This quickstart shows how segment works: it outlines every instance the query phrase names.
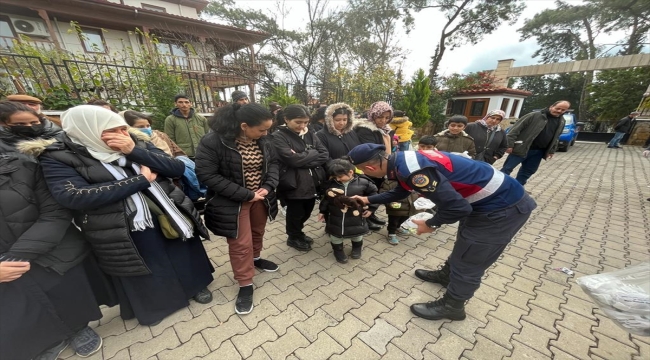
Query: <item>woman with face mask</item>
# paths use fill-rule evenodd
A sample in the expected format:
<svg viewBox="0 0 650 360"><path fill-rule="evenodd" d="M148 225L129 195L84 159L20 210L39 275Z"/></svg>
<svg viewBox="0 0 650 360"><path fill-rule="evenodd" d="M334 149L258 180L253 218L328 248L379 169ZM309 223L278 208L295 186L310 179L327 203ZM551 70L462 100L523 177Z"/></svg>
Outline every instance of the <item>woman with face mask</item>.
<svg viewBox="0 0 650 360"><path fill-rule="evenodd" d="M63 131L67 134L58 142L48 142L32 149L33 153L42 153L40 159L48 186L57 202L74 211L74 222L82 231L98 259L100 267L111 276L118 292L121 316L124 320L136 318L141 325L155 325L174 312L188 305L191 298L200 303L209 303L213 294L206 288L211 282L213 269L199 237L208 238L208 233L191 201L168 179L180 177L184 170L183 162L171 158L158 149L127 131L129 125L117 114L98 106L82 105L65 111L62 116Z"/></svg>
<svg viewBox="0 0 650 360"><path fill-rule="evenodd" d="M158 130L154 130L152 127L152 118L145 114L131 110L127 110L119 113L126 121L129 126L140 131L150 137L150 141L158 148L166 153L170 156L175 158L181 156L187 156L183 150L166 134Z"/></svg>
<svg viewBox="0 0 650 360"><path fill-rule="evenodd" d="M205 197L206 189L199 182L195 172L195 162L188 157L185 153L168 135L161 131L152 129L152 118L146 115L132 110L129 110L118 113L126 120L132 131L137 131L147 136L144 141L149 141L156 147L175 159L180 160L185 164L184 176L180 179L180 185L187 196L199 207L203 203L196 203L200 198Z"/></svg>
<svg viewBox="0 0 650 360"><path fill-rule="evenodd" d="M278 187L278 196L285 201L287 207L286 214L286 223L287 245L301 251L310 251L313 239L305 234L303 230L305 221L309 218L315 205L315 201L321 191L320 187L327 177L323 167L329 158L328 151L321 143L317 136L308 129L310 121L308 110L304 105L290 105L278 112L277 116L284 124L277 127L277 131L272 134L273 143L280 162L280 181Z"/></svg>
<svg viewBox="0 0 650 360"><path fill-rule="evenodd" d="M33 109L16 102L0 101L0 200L0 304L0 359L53 359L70 345L79 356L88 357L101 349L102 339L88 326L88 322L100 319L102 315L99 309L99 304L114 305L112 289L108 286L106 298L98 291L106 280L89 252L89 247L78 230L72 223L72 213L57 203L52 197L44 179L41 168L36 159L18 151L31 142L42 142L60 135L62 130L41 118Z"/></svg>

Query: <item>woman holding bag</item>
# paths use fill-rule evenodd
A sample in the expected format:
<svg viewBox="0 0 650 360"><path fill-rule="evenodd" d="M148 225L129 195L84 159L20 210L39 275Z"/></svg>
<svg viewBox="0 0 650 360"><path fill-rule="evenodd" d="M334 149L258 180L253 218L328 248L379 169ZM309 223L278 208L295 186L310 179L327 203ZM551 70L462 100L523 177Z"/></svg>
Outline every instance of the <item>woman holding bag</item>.
<svg viewBox="0 0 650 360"><path fill-rule="evenodd" d="M321 183L326 180L326 174L323 167L329 159L329 154L316 135L308 129L310 120L308 109L302 105L290 105L279 112L277 116L285 122L272 135L274 147L281 164L281 171L278 195L286 202L287 210L286 221L287 245L301 251L309 251L314 240L303 232L304 223L311 215L316 199L319 195Z"/></svg>
<svg viewBox="0 0 650 360"><path fill-rule="evenodd" d="M213 269L199 237L208 238L207 231L191 201L168 179L182 176L184 169L183 163L170 157L152 145L127 132L127 122L117 114L97 106L82 105L65 111L62 116L63 129L66 135L59 141L42 142L31 150L35 153L41 153L40 160L48 186L57 202L73 211L75 224L79 226L92 248L103 271L111 276L118 293L122 319L136 318L143 325L155 325L167 316L189 304L188 299L193 298L202 304L212 301L212 293L206 288L211 282Z"/></svg>

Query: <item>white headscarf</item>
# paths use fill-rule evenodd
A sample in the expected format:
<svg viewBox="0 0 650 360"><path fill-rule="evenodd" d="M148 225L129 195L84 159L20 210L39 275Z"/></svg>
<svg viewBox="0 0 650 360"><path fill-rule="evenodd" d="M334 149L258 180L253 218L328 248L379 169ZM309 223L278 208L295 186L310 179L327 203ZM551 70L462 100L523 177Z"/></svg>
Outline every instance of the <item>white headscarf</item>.
<svg viewBox="0 0 650 360"><path fill-rule="evenodd" d="M119 115L109 110L99 106L91 105L80 105L65 111L61 116L61 121L63 129L73 142L84 146L94 158L104 163L109 163L118 159L124 155L121 152L111 149L101 138L103 131L127 125L126 121Z"/></svg>

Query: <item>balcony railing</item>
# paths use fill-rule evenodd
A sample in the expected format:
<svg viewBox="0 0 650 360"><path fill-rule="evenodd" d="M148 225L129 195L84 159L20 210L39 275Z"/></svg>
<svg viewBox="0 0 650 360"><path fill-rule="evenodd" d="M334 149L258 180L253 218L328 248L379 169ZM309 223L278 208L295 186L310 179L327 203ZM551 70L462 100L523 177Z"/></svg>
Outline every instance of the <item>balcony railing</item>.
<svg viewBox="0 0 650 360"><path fill-rule="evenodd" d="M250 76L258 73L264 71L264 65L259 63L253 63L245 61L227 61L215 58L212 59L194 56L184 56L162 55L167 63L173 68L185 71L190 71L204 73L209 73L218 75L243 76Z"/></svg>

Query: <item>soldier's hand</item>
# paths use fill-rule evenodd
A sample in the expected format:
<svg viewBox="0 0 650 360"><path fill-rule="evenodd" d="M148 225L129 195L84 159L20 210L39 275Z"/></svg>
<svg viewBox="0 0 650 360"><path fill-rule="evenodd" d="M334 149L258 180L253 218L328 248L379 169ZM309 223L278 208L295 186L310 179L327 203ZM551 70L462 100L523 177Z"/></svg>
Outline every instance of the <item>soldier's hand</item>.
<svg viewBox="0 0 650 360"><path fill-rule="evenodd" d="M431 233L435 231L435 229L433 229L426 225L426 220L413 220L411 221L415 224L419 226L418 227L416 231L418 236L424 233Z"/></svg>

